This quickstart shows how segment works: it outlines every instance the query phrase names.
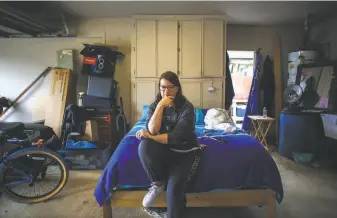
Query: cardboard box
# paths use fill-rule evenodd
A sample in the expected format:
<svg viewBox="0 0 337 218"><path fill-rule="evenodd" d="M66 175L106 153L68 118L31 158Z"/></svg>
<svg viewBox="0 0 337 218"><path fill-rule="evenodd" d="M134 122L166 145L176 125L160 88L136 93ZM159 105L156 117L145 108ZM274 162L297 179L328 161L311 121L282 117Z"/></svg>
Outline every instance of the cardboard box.
<svg viewBox="0 0 337 218"><path fill-rule="evenodd" d="M82 139L88 141L94 142L99 141L98 125L97 121L93 120L88 120L87 122L86 120L86 125L85 134Z"/></svg>
<svg viewBox="0 0 337 218"><path fill-rule="evenodd" d="M63 119L64 112L66 107L69 103L69 85L71 77L71 70L63 68L54 68L52 71L51 85L50 90L50 94L46 103L45 125L50 126L54 131L59 138L61 134L61 127Z"/></svg>

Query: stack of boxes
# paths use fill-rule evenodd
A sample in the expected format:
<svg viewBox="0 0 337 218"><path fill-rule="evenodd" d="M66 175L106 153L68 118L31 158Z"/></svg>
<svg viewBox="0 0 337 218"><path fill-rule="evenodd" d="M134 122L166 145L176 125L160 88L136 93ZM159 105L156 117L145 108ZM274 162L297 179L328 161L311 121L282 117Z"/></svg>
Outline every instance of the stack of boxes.
<svg viewBox="0 0 337 218"><path fill-rule="evenodd" d="M111 108L116 105L116 99L117 81L114 80L115 68L117 59L124 56L113 48L110 48L105 46L84 44L85 48L81 52L80 54L83 55L82 74L88 75L88 86L86 95L82 95L82 101L83 107L96 108L102 108L107 109Z"/></svg>
<svg viewBox="0 0 337 218"><path fill-rule="evenodd" d="M83 57L82 70L82 74L88 75L88 83L87 92L81 96L82 107L86 108L87 110L88 119L92 122L97 122L98 136L97 147L103 149L112 145L116 144L115 136L116 132L115 120L116 118L118 109L116 99L117 86L118 82L114 79L117 59L125 56L114 47L113 48L102 45L94 45L84 44L84 48L80 53Z"/></svg>
<svg viewBox="0 0 337 218"><path fill-rule="evenodd" d="M86 127L85 134L75 146L83 147L83 149L66 149L61 152L65 153L65 159L71 162L72 169L91 169L104 168L106 164L109 160L113 152L117 146L117 137L116 118L118 113L118 109L116 99L117 81L114 80L116 63L119 58L125 56L114 48L110 48L103 45L94 45L84 44L84 49L79 53L83 56L81 73L88 77L88 85L86 93L80 93L79 100L79 106L85 110L86 122Z"/></svg>

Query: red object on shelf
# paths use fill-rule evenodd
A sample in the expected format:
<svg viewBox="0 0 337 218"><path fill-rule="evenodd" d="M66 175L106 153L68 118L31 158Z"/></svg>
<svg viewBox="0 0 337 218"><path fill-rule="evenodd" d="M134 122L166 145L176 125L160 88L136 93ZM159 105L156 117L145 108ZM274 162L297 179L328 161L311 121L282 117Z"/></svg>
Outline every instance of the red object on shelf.
<svg viewBox="0 0 337 218"><path fill-rule="evenodd" d="M86 57L84 56L82 61L84 64L95 65L96 65L97 59L94 57Z"/></svg>

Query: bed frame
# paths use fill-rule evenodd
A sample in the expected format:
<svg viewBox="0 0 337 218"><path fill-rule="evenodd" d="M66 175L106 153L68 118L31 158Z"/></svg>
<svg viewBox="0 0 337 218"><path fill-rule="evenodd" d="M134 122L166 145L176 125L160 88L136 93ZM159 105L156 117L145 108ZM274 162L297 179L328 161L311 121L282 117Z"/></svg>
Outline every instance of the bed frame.
<svg viewBox="0 0 337 218"><path fill-rule="evenodd" d="M187 207L219 207L252 206L267 206L267 218L276 218L276 199L275 194L272 190L268 189L259 189L257 190L246 190L224 191L220 191L200 193L195 193L187 194ZM103 218L113 218L112 213L112 207L142 207L141 203L146 191L115 191L113 194L111 199L106 202L103 206ZM162 194L157 200L153 207L166 207L165 194Z"/></svg>

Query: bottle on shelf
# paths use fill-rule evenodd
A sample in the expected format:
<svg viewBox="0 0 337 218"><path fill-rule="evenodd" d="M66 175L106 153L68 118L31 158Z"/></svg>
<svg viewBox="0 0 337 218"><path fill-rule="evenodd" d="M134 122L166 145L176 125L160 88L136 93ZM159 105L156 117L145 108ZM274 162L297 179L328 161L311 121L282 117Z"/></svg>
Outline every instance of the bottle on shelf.
<svg viewBox="0 0 337 218"><path fill-rule="evenodd" d="M263 118L267 118L267 108L265 106L263 109Z"/></svg>

